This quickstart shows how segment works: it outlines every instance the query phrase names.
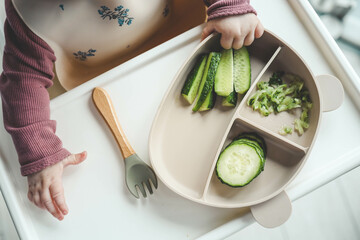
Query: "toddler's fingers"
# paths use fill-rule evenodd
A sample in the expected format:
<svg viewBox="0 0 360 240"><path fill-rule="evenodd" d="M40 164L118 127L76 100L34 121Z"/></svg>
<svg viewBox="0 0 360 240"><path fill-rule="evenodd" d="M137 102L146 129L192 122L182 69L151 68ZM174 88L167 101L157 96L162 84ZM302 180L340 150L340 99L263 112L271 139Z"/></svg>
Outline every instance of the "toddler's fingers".
<svg viewBox="0 0 360 240"><path fill-rule="evenodd" d="M60 220L63 220L64 216L63 215L55 206L51 198L50 193L48 189L47 189L42 193L41 198L41 200L43 204L48 211L50 213L56 218Z"/></svg>
<svg viewBox="0 0 360 240"><path fill-rule="evenodd" d="M73 154L63 160L63 163L65 167L69 165L75 165L80 163L86 159L87 153L85 150L84 152L77 154Z"/></svg>
<svg viewBox="0 0 360 240"><path fill-rule="evenodd" d="M242 37L238 37L234 39L233 44L233 48L235 49L239 49L243 46L244 42L244 38Z"/></svg>
<svg viewBox="0 0 360 240"><path fill-rule="evenodd" d="M255 29L255 38L259 38L263 35L264 31L264 28L261 22L259 21Z"/></svg>
<svg viewBox="0 0 360 240"><path fill-rule="evenodd" d="M44 205L42 204L41 197L40 198L41 194L40 191L37 191L33 193L33 203L38 207L42 209L45 209Z"/></svg>
<svg viewBox="0 0 360 240"><path fill-rule="evenodd" d="M68 212L68 208L66 204L64 194L64 190L61 182L59 182L52 184L50 187L50 194L52 199L55 204L55 205L65 216Z"/></svg>
<svg viewBox="0 0 360 240"><path fill-rule="evenodd" d="M254 40L254 36L255 38L254 33L255 35L254 31L252 31L245 37L244 44L246 46L247 46L251 45Z"/></svg>
<svg viewBox="0 0 360 240"><path fill-rule="evenodd" d="M201 41L205 39L207 37L212 33L215 31L213 24L211 24L207 23L207 24L203 30L201 36Z"/></svg>
<svg viewBox="0 0 360 240"><path fill-rule="evenodd" d="M30 191L29 190L27 196L29 200L29 201L33 202L33 193Z"/></svg>
<svg viewBox="0 0 360 240"><path fill-rule="evenodd" d="M223 34L221 36L220 42L221 46L225 49L230 49L232 47L234 39L232 36Z"/></svg>

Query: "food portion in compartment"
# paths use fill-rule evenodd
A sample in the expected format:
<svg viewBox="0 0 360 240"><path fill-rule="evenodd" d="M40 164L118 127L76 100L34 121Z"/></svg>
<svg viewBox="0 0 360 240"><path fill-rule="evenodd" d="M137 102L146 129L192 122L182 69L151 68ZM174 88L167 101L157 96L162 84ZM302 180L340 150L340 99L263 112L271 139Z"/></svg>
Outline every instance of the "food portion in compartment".
<svg viewBox="0 0 360 240"><path fill-rule="evenodd" d="M203 111L211 109L214 105L216 97L214 93L214 88L213 90L215 76L217 68L219 64L221 54L216 52L211 52L208 57L199 88L198 93L197 99L194 108L193 106L193 111L199 111L197 110Z"/></svg>
<svg viewBox="0 0 360 240"><path fill-rule="evenodd" d="M201 55L193 69L190 72L188 76L187 80L184 85L181 93L185 100L190 104L192 104L195 100L198 90L203 74L205 66L207 59L207 55Z"/></svg>
<svg viewBox="0 0 360 240"><path fill-rule="evenodd" d="M267 116L272 113L276 114L285 111L293 111L296 109L301 109L300 115L293 122L293 127L285 125L279 130L279 134L283 135L292 134L293 130L297 132L301 136L308 127L309 129L309 112L313 106L309 92L304 85L304 81L297 75L280 71L273 73L269 81L262 81L257 83L257 89L255 93L249 97L247 104L255 111L259 111L260 115Z"/></svg>
<svg viewBox="0 0 360 240"><path fill-rule="evenodd" d="M238 97L238 95L234 89L233 92L228 95L228 96L223 98L222 103L223 106L235 107L237 103Z"/></svg>
<svg viewBox="0 0 360 240"><path fill-rule="evenodd" d="M264 139L256 133L243 133L234 139L221 153L217 161L216 166L216 174L220 181L225 184L231 187L242 187L248 184L261 173L264 169L266 157L266 145Z"/></svg>
<svg viewBox="0 0 360 240"><path fill-rule="evenodd" d="M210 110L214 107L217 96L222 96L222 106L235 107L238 100L238 94L245 94L250 87L251 81L251 69L249 53L246 47L242 47L241 49L222 49L221 52L211 52L200 56L197 60L194 66L188 75L183 87L181 93L184 98L190 105L194 103L193 112Z"/></svg>
<svg viewBox="0 0 360 240"><path fill-rule="evenodd" d="M250 87L251 83L251 68L250 59L248 51L246 47L242 47L241 49L237 50L234 51L234 83L235 91L240 94L245 94Z"/></svg>
<svg viewBox="0 0 360 240"><path fill-rule="evenodd" d="M215 78L214 91L215 91L217 95L221 96L226 97L231 93L232 93L234 89L233 78L233 49L225 49L221 51L221 57L218 68L216 72Z"/></svg>

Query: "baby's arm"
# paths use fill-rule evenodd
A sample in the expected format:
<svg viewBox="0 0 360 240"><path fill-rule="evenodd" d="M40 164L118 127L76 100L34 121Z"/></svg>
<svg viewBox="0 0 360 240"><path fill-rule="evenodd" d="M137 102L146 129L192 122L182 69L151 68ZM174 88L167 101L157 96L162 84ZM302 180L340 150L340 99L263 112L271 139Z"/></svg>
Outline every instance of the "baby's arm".
<svg viewBox="0 0 360 240"><path fill-rule="evenodd" d="M256 16L256 12L249 3L249 0L204 0L208 8L207 12L208 16L208 21L202 33L202 40L213 32L221 33L221 39L220 41L223 48L228 49L232 47L239 50L243 45L248 46L257 38L261 37L264 31L264 29L260 21Z"/></svg>
<svg viewBox="0 0 360 240"><path fill-rule="evenodd" d="M3 72L0 78L0 90L2 99L4 124L6 129L12 137L18 156L21 167L21 175L28 176L29 190L28 195L30 200L39 207L46 207L49 212L59 219L63 219L63 214L67 212L66 206L62 192L62 184L61 179L62 169L57 169L58 174L48 169L65 159L74 158L67 150L63 148L61 140L55 135L56 125L55 121L50 120L50 100L46 88L52 86L53 70L54 54L52 50L46 43L27 28L18 15L12 4L11 0L6 0L5 4L7 17L4 28L6 44L4 49L3 64ZM86 154L81 157L82 161Z"/></svg>

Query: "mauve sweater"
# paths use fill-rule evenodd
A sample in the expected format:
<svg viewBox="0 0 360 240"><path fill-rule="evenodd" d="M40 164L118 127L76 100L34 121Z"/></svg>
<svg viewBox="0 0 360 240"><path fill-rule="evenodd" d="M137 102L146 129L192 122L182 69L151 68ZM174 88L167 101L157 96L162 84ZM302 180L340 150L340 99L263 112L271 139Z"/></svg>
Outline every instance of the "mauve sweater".
<svg viewBox="0 0 360 240"><path fill-rule="evenodd" d="M56 122L50 119L50 101L47 88L51 86L54 75L53 70L53 64L56 59L53 51L48 44L30 30L21 19L14 8L11 0L5 0L6 16L7 16L4 27L5 39L5 44L3 58L3 72L0 77L0 89L2 101L3 115L3 119L5 128L12 138L18 155L18 159L21 166L21 174L24 176L35 173L62 160L71 154L70 152L63 148L62 143L55 133L56 129ZM255 10L251 7L248 0L203 0L208 7L208 20L220 17L250 13L256 14Z"/></svg>

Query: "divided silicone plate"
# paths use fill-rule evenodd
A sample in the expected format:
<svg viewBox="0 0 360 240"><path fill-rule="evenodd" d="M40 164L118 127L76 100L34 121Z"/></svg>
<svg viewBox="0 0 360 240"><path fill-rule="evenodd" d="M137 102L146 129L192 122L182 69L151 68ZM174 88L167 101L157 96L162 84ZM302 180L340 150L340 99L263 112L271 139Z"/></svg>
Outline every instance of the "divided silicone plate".
<svg viewBox="0 0 360 240"><path fill-rule="evenodd" d="M170 189L184 197L196 202L210 206L226 208L245 207L250 207L255 219L264 226L273 227L282 224L289 216L291 212L291 204L284 190L299 172L303 166L315 140L323 111L329 111L337 108L341 105L343 98L343 89L339 80L332 76L320 76L314 77L309 68L297 53L275 35L266 31L262 37L256 40L248 48L250 56L252 75L252 85L235 108L223 107L219 96L213 109L206 112L192 112L192 107L181 97L181 90L188 74L200 54L212 51L220 51L220 35L213 35L204 40L194 51L178 72L163 99L153 123L149 139L149 152L152 165L157 175ZM256 83L260 81L268 81L272 73L279 70L296 74L302 77L310 94L313 104L310 114L310 126L301 137L295 131L292 135L282 136L277 132L285 125L292 126L294 119L298 117L295 113L283 112L265 117L247 105L247 100L256 90ZM247 186L240 188L233 188L221 183L217 177L214 170L219 154L232 139L242 132L255 132L264 138L267 146L267 155L264 171Z"/></svg>

